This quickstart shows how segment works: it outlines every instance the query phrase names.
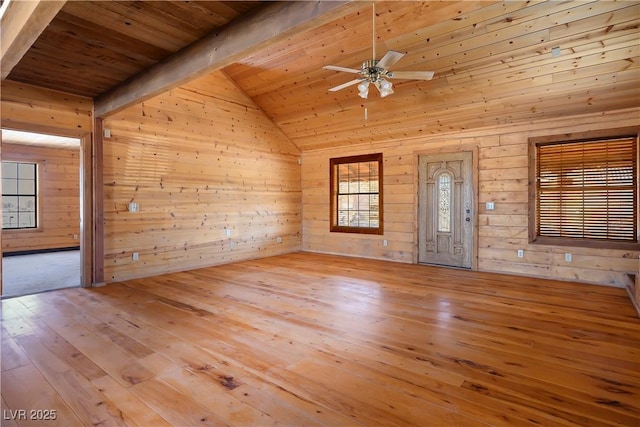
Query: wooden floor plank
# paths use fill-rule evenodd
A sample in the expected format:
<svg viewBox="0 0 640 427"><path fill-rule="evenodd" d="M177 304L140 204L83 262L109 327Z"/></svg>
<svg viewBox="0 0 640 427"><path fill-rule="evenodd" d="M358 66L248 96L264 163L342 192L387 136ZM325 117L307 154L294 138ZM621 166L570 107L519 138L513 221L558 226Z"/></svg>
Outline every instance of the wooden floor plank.
<svg viewBox="0 0 640 427"><path fill-rule="evenodd" d="M13 409L6 402L4 396L0 392L0 409L3 415L2 422L2 427L19 427L16 420L17 414L14 415ZM17 405L22 405L18 403Z"/></svg>
<svg viewBox="0 0 640 427"><path fill-rule="evenodd" d="M640 425L640 323L624 289L307 253L296 253L86 289L70 289L2 300L3 409L28 409L35 404L28 396L55 396L46 403L71 417L68 425L106 422L110 425L380 425L509 426L514 425L601 426ZM34 378L28 385L18 383L18 374Z"/></svg>
<svg viewBox="0 0 640 427"><path fill-rule="evenodd" d="M62 398L57 391L33 365L27 365L2 373L2 391L3 401L7 405L3 409L3 427L5 421L11 421L20 426L76 426L80 427L84 425Z"/></svg>
<svg viewBox="0 0 640 427"><path fill-rule="evenodd" d="M210 410L197 403L187 395L183 394L162 380L153 378L135 385L129 388L134 395L171 424L175 426L221 426L230 425Z"/></svg>
<svg viewBox="0 0 640 427"><path fill-rule="evenodd" d="M170 427L171 425L148 406L146 405L125 387L120 384L109 376L105 376L92 381L98 391L104 394L119 410L122 413L124 424L130 426L149 427L147 426L160 427Z"/></svg>
<svg viewBox="0 0 640 427"><path fill-rule="evenodd" d="M2 335L0 346L0 371L6 371L30 364L29 359L22 349L18 346L5 329L4 327L0 327L0 331Z"/></svg>
<svg viewBox="0 0 640 427"><path fill-rule="evenodd" d="M25 350L39 370L81 422L81 425L96 425L105 424L117 426L125 425L120 411L82 375L72 367L63 362L41 344L36 335L23 335L17 338L19 345ZM39 387L30 384L33 388L32 393L38 392ZM66 417L61 417L63 423ZM32 409L28 405L25 409Z"/></svg>

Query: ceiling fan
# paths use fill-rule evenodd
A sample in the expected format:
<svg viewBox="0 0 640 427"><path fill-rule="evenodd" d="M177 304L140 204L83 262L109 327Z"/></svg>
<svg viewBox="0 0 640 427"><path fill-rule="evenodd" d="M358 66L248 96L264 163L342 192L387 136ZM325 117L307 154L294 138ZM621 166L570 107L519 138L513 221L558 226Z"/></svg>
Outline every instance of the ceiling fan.
<svg viewBox="0 0 640 427"><path fill-rule="evenodd" d="M349 68L331 65L324 66L322 69L352 73L361 75L362 76L343 84L330 88L329 91L334 92L358 84L359 96L365 99L368 97L369 89L369 85L373 84L378 90L382 98L394 93L392 84L388 79L431 80L434 75L434 71L392 71L388 69L401 59L405 53L390 50L379 60L375 59L376 55L375 46L376 42L375 29L375 1L372 5L373 15L373 59L363 62L360 69Z"/></svg>

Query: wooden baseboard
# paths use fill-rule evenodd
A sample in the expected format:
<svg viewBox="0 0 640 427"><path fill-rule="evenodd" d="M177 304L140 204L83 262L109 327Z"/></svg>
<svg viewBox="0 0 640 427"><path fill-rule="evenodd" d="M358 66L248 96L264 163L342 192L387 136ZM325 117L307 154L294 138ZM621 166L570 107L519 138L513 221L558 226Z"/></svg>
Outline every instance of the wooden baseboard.
<svg viewBox="0 0 640 427"><path fill-rule="evenodd" d="M8 251L2 253L2 257L16 256L23 255L29 255L47 253L56 252L69 251L80 250L80 246L75 246L71 247L54 248L34 250L14 251Z"/></svg>

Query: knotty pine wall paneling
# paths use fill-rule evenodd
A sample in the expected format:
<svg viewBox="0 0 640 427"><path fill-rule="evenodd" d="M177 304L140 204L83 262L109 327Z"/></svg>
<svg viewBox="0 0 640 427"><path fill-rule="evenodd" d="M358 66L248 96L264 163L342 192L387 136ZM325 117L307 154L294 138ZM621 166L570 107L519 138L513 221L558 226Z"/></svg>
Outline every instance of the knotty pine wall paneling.
<svg viewBox="0 0 640 427"><path fill-rule="evenodd" d="M104 175L105 281L110 282L298 251L301 246L301 203L300 152L260 109L221 72L215 72L104 119L104 128L111 130L111 137L104 139ZM139 212L128 212L130 202L138 203ZM139 260L133 261L133 252L139 253Z"/></svg>
<svg viewBox="0 0 640 427"><path fill-rule="evenodd" d="M3 80L1 86L1 123L3 128L13 129L72 136L84 137L92 132L93 120L92 114L93 102L91 98L86 98L15 82L8 80Z"/></svg>
<svg viewBox="0 0 640 427"><path fill-rule="evenodd" d="M39 205L38 214L38 228L25 230L3 230L2 252L32 251L67 248L79 246L80 226L80 199L79 176L80 170L79 149L46 147L3 143L2 152L4 160L11 161L30 162L38 164L38 201Z"/></svg>
<svg viewBox="0 0 640 427"><path fill-rule="evenodd" d="M477 147L478 157L478 203L476 207L477 237L477 269L483 271L500 272L601 284L623 287L629 283L628 273L637 271L638 251L610 250L536 245L528 243L528 139L532 137L615 128L638 125L639 109L633 109L601 114L585 115L564 119L542 120L520 125L478 129L455 133L427 135L367 144L335 146L330 149L304 150L302 159L303 217L302 250L390 260L409 263L417 262L417 169L415 161L417 154L423 152L467 150L471 147ZM329 232L329 158L334 157L364 154L382 151L384 158L384 235L361 235ZM567 251L573 254L573 261L567 264L564 255ZM495 202L494 211L486 211L486 202ZM524 259L517 258L517 249L524 249ZM388 246L384 247L381 242L388 239Z"/></svg>

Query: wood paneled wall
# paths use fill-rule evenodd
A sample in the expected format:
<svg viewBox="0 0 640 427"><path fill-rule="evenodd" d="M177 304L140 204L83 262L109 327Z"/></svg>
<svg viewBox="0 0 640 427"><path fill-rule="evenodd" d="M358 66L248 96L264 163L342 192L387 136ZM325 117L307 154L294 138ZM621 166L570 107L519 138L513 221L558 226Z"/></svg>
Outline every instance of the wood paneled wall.
<svg viewBox="0 0 640 427"><path fill-rule="evenodd" d="M6 80L1 83L1 123L4 128L55 133L67 136L75 136L82 137L92 132L93 120L92 116L93 102L90 98L86 98Z"/></svg>
<svg viewBox="0 0 640 427"><path fill-rule="evenodd" d="M417 261L417 168L416 161L418 153L430 153L478 149L477 225L477 268L482 270L620 286L627 286L629 279L628 274L637 271L638 251L609 250L535 245L528 243L528 138L533 137L638 125L638 108L604 114L578 116L567 119L545 120L517 126L501 127L359 145L338 148L304 151L302 163L303 211L303 250L385 259L409 263ZM381 236L329 233L329 157L363 154L383 151L384 158L385 234ZM571 264L564 261L566 251L574 254ZM495 203L495 210L487 211L484 204L491 201ZM524 249L524 258L517 258L517 249ZM383 239L388 240L388 247L382 246Z"/></svg>
<svg viewBox="0 0 640 427"><path fill-rule="evenodd" d="M127 109L105 120L103 126L111 131L111 137L104 140L105 280L109 282L207 266L234 261L297 251L301 245L301 189L299 151L256 105L221 72L217 72ZM139 212L128 212L129 202L138 203ZM139 253L139 261L133 261L133 252Z"/></svg>
<svg viewBox="0 0 640 427"><path fill-rule="evenodd" d="M3 230L2 252L31 251L65 248L79 246L80 226L80 170L79 149L62 148L55 148L10 144L5 143L2 148L3 160L38 163L39 227L35 230Z"/></svg>

